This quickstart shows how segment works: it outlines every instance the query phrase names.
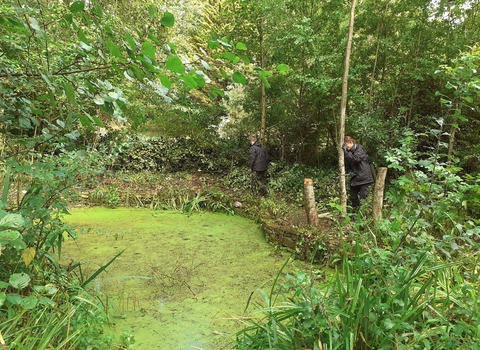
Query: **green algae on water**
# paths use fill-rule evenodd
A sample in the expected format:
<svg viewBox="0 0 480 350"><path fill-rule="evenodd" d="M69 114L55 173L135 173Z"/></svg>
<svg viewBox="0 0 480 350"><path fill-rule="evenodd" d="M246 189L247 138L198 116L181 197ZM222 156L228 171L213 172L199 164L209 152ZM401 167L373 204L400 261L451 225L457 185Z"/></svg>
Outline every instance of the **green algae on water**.
<svg viewBox="0 0 480 350"><path fill-rule="evenodd" d="M260 296L255 291L270 288L276 275L288 256L280 253L267 243L263 234L257 225L248 219L216 213L201 213L188 216L177 212L152 211L144 209L118 209L93 208L72 211L65 219L81 233L76 241L66 241L63 249L62 260L87 261L91 273L110 261L119 252L124 251L94 283L94 287L106 294L112 306L110 312L116 319L115 331L119 334L125 332L133 334L135 339L134 350L147 350L228 349L233 340L232 335L243 327L239 320L251 295Z"/></svg>

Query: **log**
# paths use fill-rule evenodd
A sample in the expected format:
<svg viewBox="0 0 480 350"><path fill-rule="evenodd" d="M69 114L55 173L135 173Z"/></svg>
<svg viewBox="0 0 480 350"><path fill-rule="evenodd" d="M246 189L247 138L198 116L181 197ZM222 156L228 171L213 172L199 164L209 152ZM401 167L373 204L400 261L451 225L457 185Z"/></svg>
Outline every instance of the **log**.
<svg viewBox="0 0 480 350"><path fill-rule="evenodd" d="M373 208L373 215L374 221L381 219L382 215L383 199L384 195L385 181L387 171L387 167L379 167L378 172L376 179L374 191L373 205L372 210Z"/></svg>
<svg viewBox="0 0 480 350"><path fill-rule="evenodd" d="M313 180L307 177L304 181L304 191L305 205L307 217L307 223L313 226L318 226L318 217L315 199L314 191Z"/></svg>

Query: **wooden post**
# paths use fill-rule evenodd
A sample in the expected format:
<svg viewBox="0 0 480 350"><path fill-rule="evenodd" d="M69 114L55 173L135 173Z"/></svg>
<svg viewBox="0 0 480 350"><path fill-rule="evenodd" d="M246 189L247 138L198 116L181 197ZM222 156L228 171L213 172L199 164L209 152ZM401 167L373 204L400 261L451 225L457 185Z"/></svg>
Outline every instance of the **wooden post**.
<svg viewBox="0 0 480 350"><path fill-rule="evenodd" d="M373 213L374 221L376 221L382 217L382 212L384 192L386 174L388 169L385 167L379 167L377 175L375 185L373 203Z"/></svg>
<svg viewBox="0 0 480 350"><path fill-rule="evenodd" d="M318 226L318 216L316 206L314 191L313 180L307 177L304 181L304 190L305 204L308 224L314 226Z"/></svg>

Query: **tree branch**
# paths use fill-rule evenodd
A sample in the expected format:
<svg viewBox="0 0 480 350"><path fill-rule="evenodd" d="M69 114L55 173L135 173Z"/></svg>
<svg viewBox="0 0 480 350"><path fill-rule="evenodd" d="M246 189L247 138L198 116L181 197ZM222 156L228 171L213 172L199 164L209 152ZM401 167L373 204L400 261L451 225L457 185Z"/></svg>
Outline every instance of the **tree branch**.
<svg viewBox="0 0 480 350"><path fill-rule="evenodd" d="M62 76L66 75L82 73L97 70L102 70L111 68L113 66L110 64L105 66L87 68L70 71L64 72L59 71L57 72L52 73L52 76ZM41 77L41 73L12 73L10 74L6 73L2 73L4 74L0 74L0 77L7 77L11 76L15 77L19 77L23 76L28 77Z"/></svg>

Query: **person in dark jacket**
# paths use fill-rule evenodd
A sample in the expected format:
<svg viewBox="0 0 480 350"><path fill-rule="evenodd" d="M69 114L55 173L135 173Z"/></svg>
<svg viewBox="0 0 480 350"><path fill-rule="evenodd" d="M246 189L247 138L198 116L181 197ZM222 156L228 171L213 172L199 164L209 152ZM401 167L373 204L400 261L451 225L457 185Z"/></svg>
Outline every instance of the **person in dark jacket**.
<svg viewBox="0 0 480 350"><path fill-rule="evenodd" d="M359 144L350 136L346 136L344 139L344 143L342 147L344 151L345 159L345 164L346 174L350 176L350 195L351 205L356 212L360 206L360 200L363 200L367 198L367 194L368 188L374 181L367 154L363 147Z"/></svg>
<svg viewBox="0 0 480 350"><path fill-rule="evenodd" d="M268 154L266 148L257 140L256 136L253 135L249 137L250 145L250 149L249 151L250 155L250 159L249 166L253 173L255 171L256 181L259 187L259 191L262 196L267 196L268 192L266 184L266 180L269 161Z"/></svg>

